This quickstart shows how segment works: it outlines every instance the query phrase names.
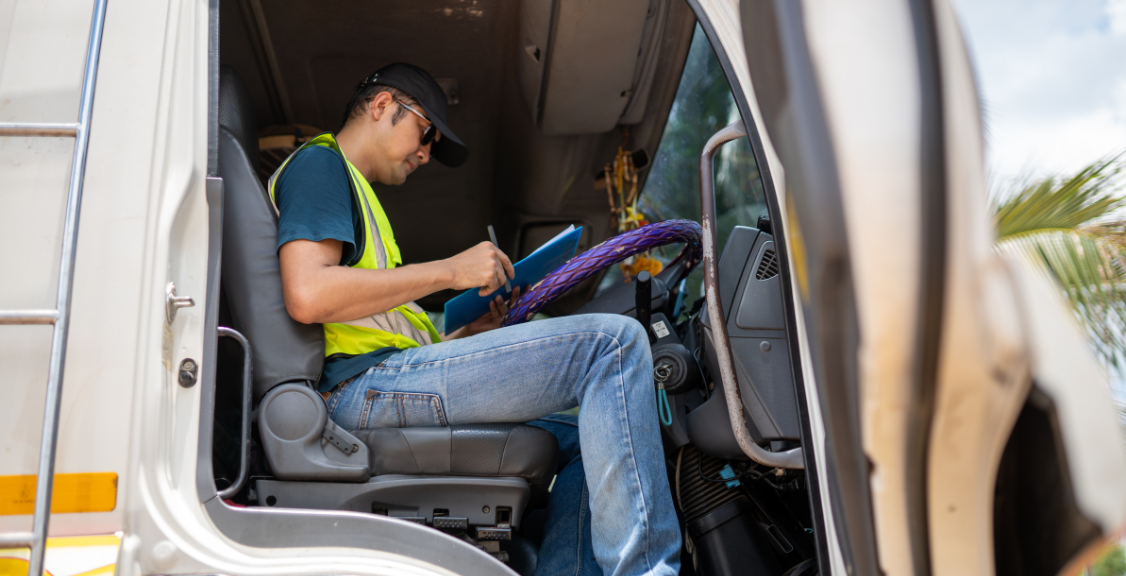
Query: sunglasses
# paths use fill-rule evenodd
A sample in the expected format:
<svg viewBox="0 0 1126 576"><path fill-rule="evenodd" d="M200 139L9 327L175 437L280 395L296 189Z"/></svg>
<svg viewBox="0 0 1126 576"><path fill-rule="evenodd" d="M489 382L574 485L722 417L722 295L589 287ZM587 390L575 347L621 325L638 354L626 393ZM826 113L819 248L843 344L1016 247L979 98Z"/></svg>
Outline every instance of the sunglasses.
<svg viewBox="0 0 1126 576"><path fill-rule="evenodd" d="M423 114L414 108L395 97L391 97L394 101L420 118L427 122L427 126L423 131L420 141L422 146L426 146L434 142L438 132L433 122ZM365 99L370 102L375 97L369 97Z"/></svg>

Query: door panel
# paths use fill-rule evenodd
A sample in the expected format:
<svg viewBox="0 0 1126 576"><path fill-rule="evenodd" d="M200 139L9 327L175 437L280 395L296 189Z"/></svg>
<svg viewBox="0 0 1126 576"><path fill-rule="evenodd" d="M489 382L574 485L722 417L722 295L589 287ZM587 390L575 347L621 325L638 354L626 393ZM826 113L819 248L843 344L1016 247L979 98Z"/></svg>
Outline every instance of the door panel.
<svg viewBox="0 0 1126 576"><path fill-rule="evenodd" d="M969 63L952 11L945 0L876 0L841 3L746 0L740 4L748 61L766 129L786 170L786 224L801 318L819 401L810 411L825 427L825 482L843 563L851 574L990 574L994 572L994 506L998 465L1031 389L1055 399L1064 479L1047 496L1068 500L1105 533L1121 523L1126 507L1121 490L1101 490L1103 477L1121 485L1126 474L1105 387L1078 335L1059 326L1070 322L1066 310L1034 290L1018 263L1004 261L994 250L984 184L979 105ZM1091 540L1084 521L1051 524L1064 542ZM1093 453L1107 453L1096 473ZM1040 317L1045 306L1054 306L1050 321Z"/></svg>

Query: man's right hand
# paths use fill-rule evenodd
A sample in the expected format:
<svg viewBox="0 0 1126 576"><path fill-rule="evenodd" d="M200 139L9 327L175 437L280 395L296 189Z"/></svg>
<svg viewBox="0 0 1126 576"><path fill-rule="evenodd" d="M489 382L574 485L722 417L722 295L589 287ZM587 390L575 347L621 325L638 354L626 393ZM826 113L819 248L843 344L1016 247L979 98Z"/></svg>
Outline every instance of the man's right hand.
<svg viewBox="0 0 1126 576"><path fill-rule="evenodd" d="M467 250L444 261L449 266L452 273L452 289L461 290L480 287L480 296L486 296L497 290L508 280L514 278L515 274L511 261L502 251L490 242L485 241Z"/></svg>

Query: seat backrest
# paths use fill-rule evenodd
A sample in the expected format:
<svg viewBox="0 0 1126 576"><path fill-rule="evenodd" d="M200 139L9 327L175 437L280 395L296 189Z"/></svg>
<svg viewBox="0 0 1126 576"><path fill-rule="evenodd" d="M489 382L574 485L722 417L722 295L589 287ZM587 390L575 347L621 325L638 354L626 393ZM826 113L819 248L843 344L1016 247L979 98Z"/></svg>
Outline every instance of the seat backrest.
<svg viewBox="0 0 1126 576"><path fill-rule="evenodd" d="M298 323L287 312L283 297L277 248L277 216L257 173L258 158L257 129L252 106L244 84L232 68L225 66L220 69L218 174L223 180L222 287L234 329L242 333L251 343L254 397L256 401L274 386L289 382L317 382L321 375L324 351L323 330L320 324L309 325Z"/></svg>

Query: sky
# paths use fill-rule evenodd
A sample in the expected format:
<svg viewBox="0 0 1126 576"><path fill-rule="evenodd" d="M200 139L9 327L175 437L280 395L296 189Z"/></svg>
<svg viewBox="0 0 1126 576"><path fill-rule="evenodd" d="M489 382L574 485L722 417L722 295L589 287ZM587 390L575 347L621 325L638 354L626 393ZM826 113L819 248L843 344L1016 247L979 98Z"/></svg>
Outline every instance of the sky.
<svg viewBox="0 0 1126 576"><path fill-rule="evenodd" d="M981 93L987 150L987 164L993 185L1056 173L1070 173L1102 158L1126 151L1126 0L953 0L973 59Z"/></svg>

